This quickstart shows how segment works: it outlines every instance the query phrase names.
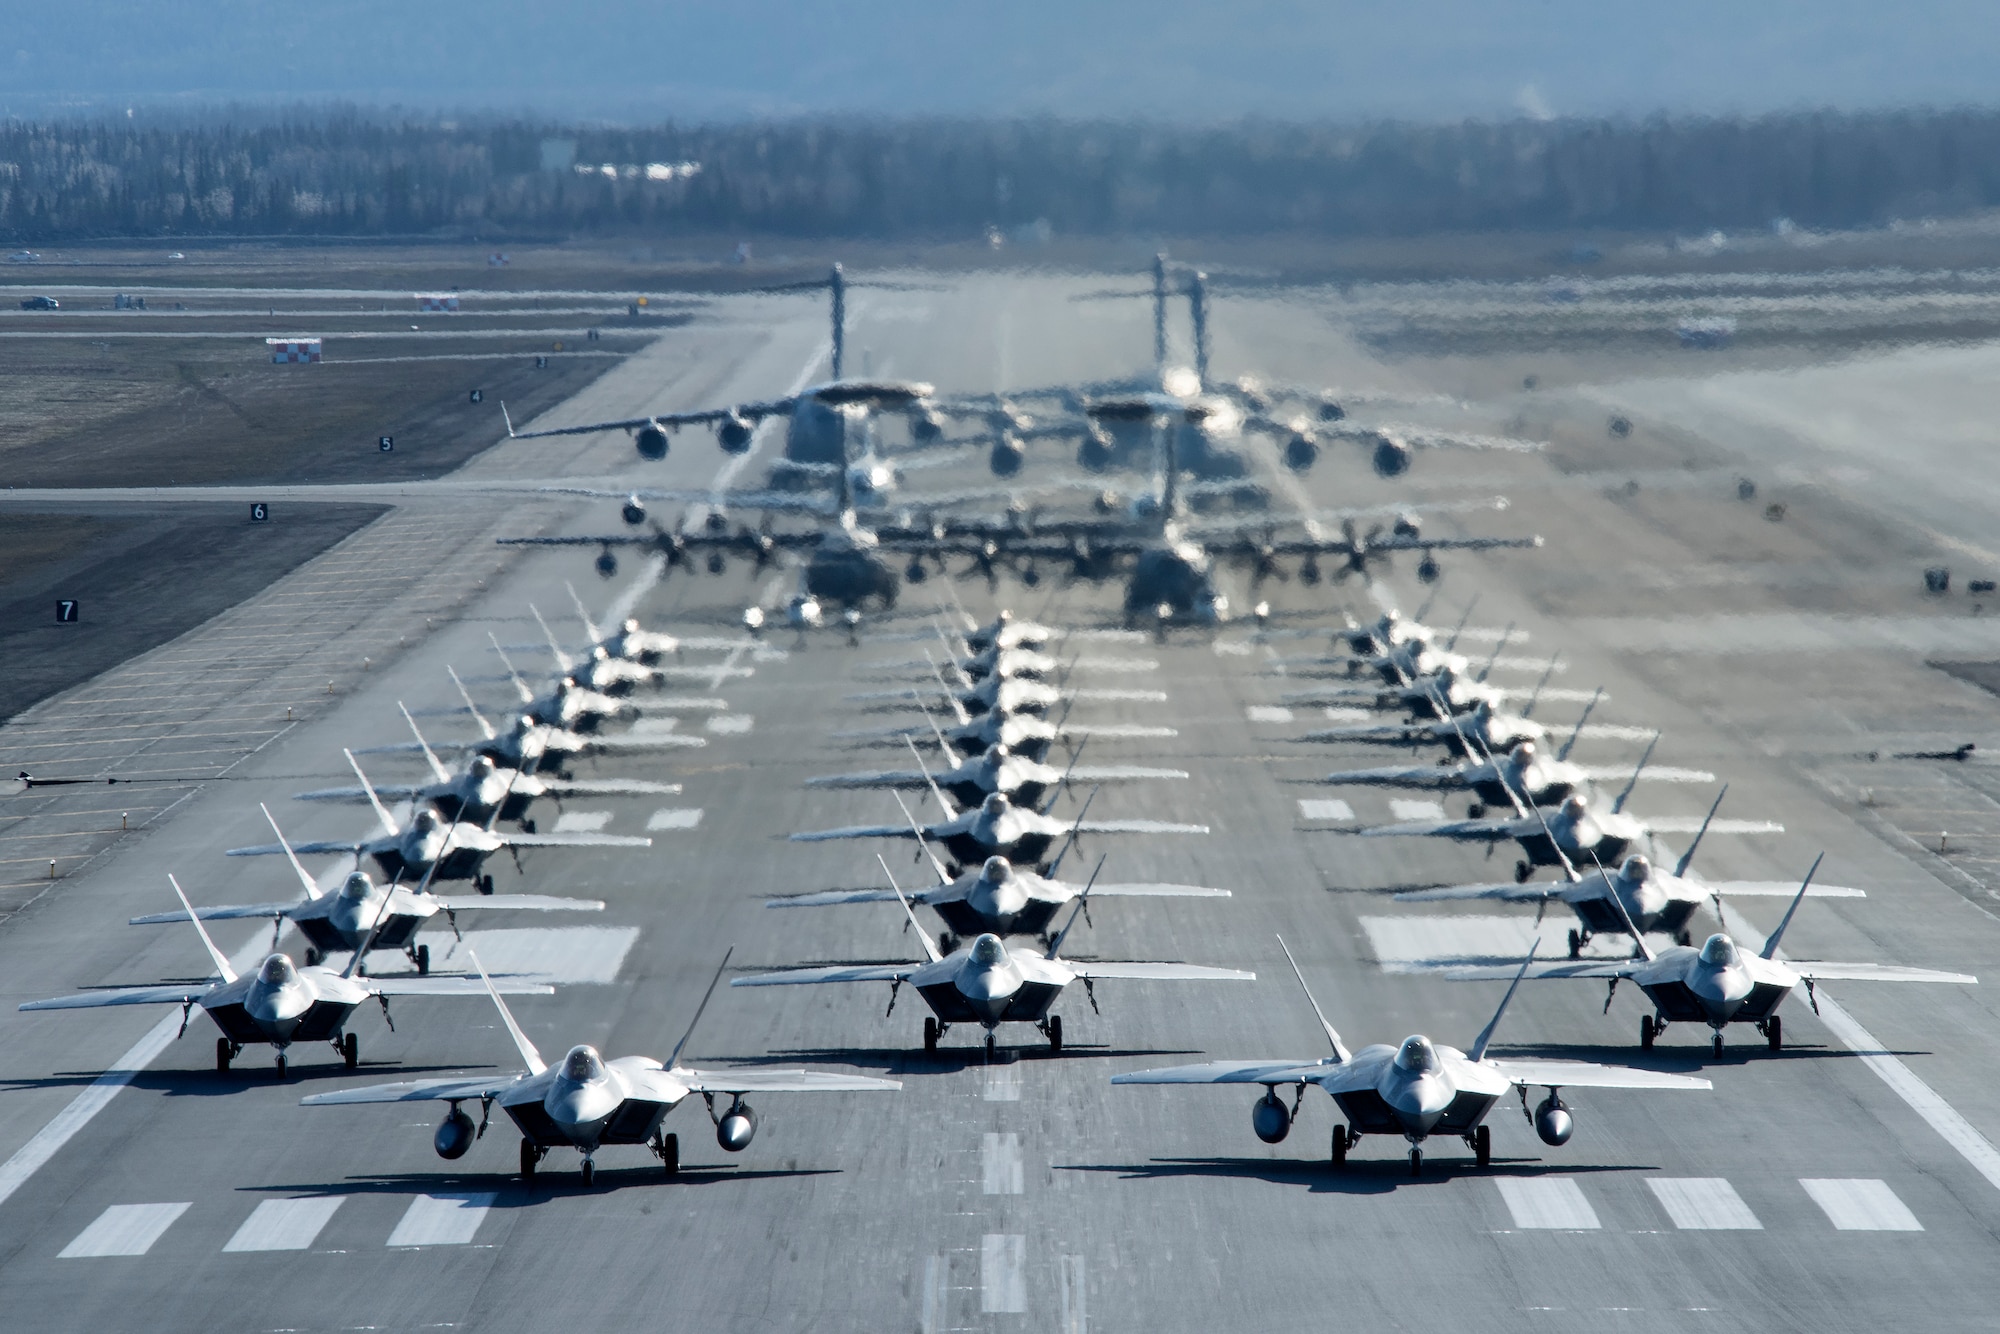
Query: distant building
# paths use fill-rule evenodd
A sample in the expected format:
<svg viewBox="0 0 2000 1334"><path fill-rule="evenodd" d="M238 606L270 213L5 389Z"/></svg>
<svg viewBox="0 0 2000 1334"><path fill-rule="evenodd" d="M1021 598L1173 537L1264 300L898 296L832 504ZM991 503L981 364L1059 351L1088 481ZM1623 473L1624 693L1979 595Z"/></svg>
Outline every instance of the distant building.
<svg viewBox="0 0 2000 1334"><path fill-rule="evenodd" d="M316 336L269 337L264 341L271 348L273 364L297 364L318 363L322 361L322 339Z"/></svg>

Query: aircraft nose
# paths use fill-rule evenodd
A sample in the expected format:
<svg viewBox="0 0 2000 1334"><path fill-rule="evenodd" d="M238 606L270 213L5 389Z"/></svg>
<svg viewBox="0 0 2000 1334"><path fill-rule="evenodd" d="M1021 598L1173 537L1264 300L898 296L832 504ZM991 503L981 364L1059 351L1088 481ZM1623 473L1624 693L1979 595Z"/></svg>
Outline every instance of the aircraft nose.
<svg viewBox="0 0 2000 1334"><path fill-rule="evenodd" d="M1446 1081L1435 1075L1425 1075L1415 1078L1393 1080L1378 1091L1396 1115L1406 1134L1421 1136L1431 1132L1453 1100L1456 1092Z"/></svg>

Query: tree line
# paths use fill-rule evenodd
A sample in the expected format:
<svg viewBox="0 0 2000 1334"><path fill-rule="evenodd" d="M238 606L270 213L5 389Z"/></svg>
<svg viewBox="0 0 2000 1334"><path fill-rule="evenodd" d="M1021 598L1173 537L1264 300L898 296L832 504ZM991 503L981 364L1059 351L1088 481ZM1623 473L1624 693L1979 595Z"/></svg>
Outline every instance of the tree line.
<svg viewBox="0 0 2000 1334"><path fill-rule="evenodd" d="M890 238L944 237L1045 222L1057 234L1247 235L1291 232L1357 236L1468 230L1590 228L1740 228L1786 218L1803 227L1843 228L1966 212L2000 204L2000 110L1806 112L1749 119L1582 120L1352 125L1249 122L1213 127L1047 120L815 120L619 129L512 121L396 120L358 112L159 122L137 120L0 122L0 236L20 245L119 237L436 235L512 238L695 232Z"/></svg>

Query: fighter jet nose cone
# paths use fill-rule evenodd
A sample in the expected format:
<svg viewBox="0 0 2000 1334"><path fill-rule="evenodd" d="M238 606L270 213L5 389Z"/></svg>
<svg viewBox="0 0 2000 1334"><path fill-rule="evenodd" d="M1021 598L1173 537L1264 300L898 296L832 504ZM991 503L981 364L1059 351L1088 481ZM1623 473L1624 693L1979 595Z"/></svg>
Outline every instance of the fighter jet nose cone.
<svg viewBox="0 0 2000 1334"><path fill-rule="evenodd" d="M999 938L992 934L982 934L975 941L971 950L971 958L976 964L989 967L999 964L1005 957L1005 951Z"/></svg>
<svg viewBox="0 0 2000 1334"><path fill-rule="evenodd" d="M1732 939L1724 933L1717 933L1710 936L1705 942L1700 953L1701 962L1712 967L1729 967L1738 963L1738 952Z"/></svg>
<svg viewBox="0 0 2000 1334"><path fill-rule="evenodd" d="M436 829L439 824L439 818L435 812L427 809L418 813L414 821L415 827L422 831L428 832Z"/></svg>
<svg viewBox="0 0 2000 1334"><path fill-rule="evenodd" d="M993 883L1005 883L1013 878L1013 865L1003 856L994 856L987 859L982 868L982 878Z"/></svg>
<svg viewBox="0 0 2000 1334"><path fill-rule="evenodd" d="M1635 854L1628 857L1621 868L1621 874L1626 880L1637 883L1645 883L1650 877L1652 870L1650 862L1644 855Z"/></svg>

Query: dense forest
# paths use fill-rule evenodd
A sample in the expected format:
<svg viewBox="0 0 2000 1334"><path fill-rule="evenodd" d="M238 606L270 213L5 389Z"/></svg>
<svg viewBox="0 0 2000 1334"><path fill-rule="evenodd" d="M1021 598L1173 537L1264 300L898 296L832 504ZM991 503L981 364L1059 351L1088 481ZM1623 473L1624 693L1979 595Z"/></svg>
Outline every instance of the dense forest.
<svg viewBox="0 0 2000 1334"><path fill-rule="evenodd" d="M0 123L0 238L27 245L112 237L439 235L524 238L690 231L804 236L939 237L1042 224L1061 234L1247 235L1282 232L1375 235L1490 229L1746 227L1785 217L1804 227L1849 227L1968 211L2000 204L2000 112L1966 110L1875 114L1798 113L1751 119L1332 125L1245 122L1216 128L1054 121L836 120L616 129L510 122L405 121L353 112L151 123L146 120Z"/></svg>

